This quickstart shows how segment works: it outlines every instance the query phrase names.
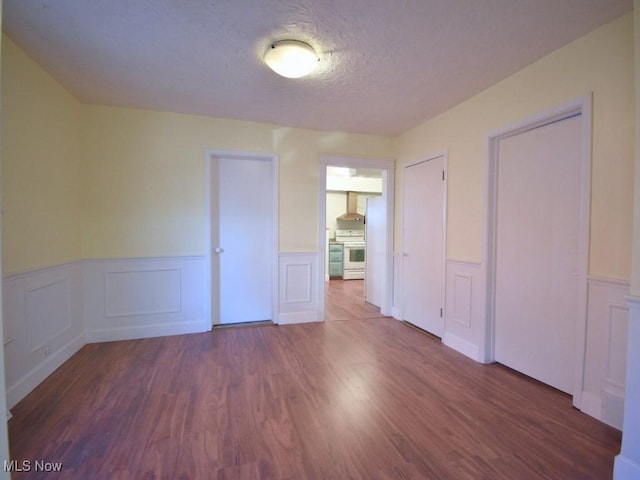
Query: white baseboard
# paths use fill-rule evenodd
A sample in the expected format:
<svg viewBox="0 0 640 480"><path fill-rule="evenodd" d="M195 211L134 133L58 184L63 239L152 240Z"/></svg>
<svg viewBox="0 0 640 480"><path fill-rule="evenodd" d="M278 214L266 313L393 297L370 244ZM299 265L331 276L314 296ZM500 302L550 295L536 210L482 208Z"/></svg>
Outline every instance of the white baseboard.
<svg viewBox="0 0 640 480"><path fill-rule="evenodd" d="M35 368L30 371L7 389L7 404L8 408L12 408L45 379L65 362L81 348L85 345L85 340L84 335L79 335L55 352L51 354Z"/></svg>
<svg viewBox="0 0 640 480"><path fill-rule="evenodd" d="M627 338L629 310L624 298L631 286L625 281L590 275L588 279L587 322L586 330L584 374L582 384L582 395L577 406L582 411L604 423L620 430L622 429L625 391Z"/></svg>
<svg viewBox="0 0 640 480"><path fill-rule="evenodd" d="M393 308L392 306L392 310L391 314L394 319L399 320L403 320L403 316L402 309L399 307L394 306Z"/></svg>
<svg viewBox="0 0 640 480"><path fill-rule="evenodd" d="M314 310L310 311L290 312L280 312L278 319L278 324L283 325L301 323L307 323L318 322L323 321L319 318L318 311Z"/></svg>
<svg viewBox="0 0 640 480"><path fill-rule="evenodd" d="M579 407L580 411L597 419L600 420L602 419L602 401L601 397L597 395L587 391L583 391L581 394Z"/></svg>
<svg viewBox="0 0 640 480"><path fill-rule="evenodd" d="M614 480L636 480L640 479L640 464L636 462L625 456L622 453L615 457L614 466Z"/></svg>
<svg viewBox="0 0 640 480"><path fill-rule="evenodd" d="M157 324L92 330L87 332L86 337L87 343L94 343L137 339L204 332L211 330L211 326L204 321L195 321L186 323L182 322L163 324Z"/></svg>
<svg viewBox="0 0 640 480"><path fill-rule="evenodd" d="M454 335L448 332L447 331L443 337L442 342L449 347L470 358L479 363L479 347L476 345L468 341Z"/></svg>
<svg viewBox="0 0 640 480"><path fill-rule="evenodd" d="M605 387L602 393L602 416L601 421L619 430L622 430L624 417L624 405L625 399L624 390L616 388L611 388Z"/></svg>

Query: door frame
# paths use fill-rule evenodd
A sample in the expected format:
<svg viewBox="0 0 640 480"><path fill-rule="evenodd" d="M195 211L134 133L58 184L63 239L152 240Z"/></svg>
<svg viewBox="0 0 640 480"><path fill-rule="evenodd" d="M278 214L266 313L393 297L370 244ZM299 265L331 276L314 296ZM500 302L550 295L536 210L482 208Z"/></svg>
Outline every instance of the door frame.
<svg viewBox="0 0 640 480"><path fill-rule="evenodd" d="M321 155L319 161L318 243L319 247L319 259L317 273L318 314L320 320L324 322L325 304L325 272L327 243L326 236L326 200L327 166L354 168L363 168L378 169L382 171L382 192L386 199L386 264L384 269L383 290L383 297L380 308L382 315L391 315L393 299L393 247L394 211L395 161L390 159L327 155Z"/></svg>
<svg viewBox="0 0 640 480"><path fill-rule="evenodd" d="M443 313L443 325L442 340L444 340L446 332L446 320L447 316L446 305L446 297L447 259L446 255L447 247L447 233L448 207L447 203L448 197L448 149L409 162L403 165L402 176L402 264L402 276L401 281L404 286L404 259L406 258L405 241L405 224L406 192L405 184L406 168L437 159L443 157L443 163L444 174L443 207L442 218L443 224L442 269L442 295L441 302ZM401 305L402 317L404 320L405 304L404 288L400 299Z"/></svg>
<svg viewBox="0 0 640 480"><path fill-rule="evenodd" d="M587 282L589 256L592 137L592 92L550 109L488 133L486 139L484 194L484 228L483 277L486 283L485 325L481 332L479 361L490 363L495 361L495 281L497 252L496 237L497 217L498 145L500 140L575 116L581 115L581 125L580 196L579 240L578 251L578 296L576 308L577 317L576 330L576 345L574 361L573 405L580 409L583 384L586 346Z"/></svg>
<svg viewBox="0 0 640 480"><path fill-rule="evenodd" d="M278 237L279 224L278 219L278 210L279 186L278 172L279 156L274 153L252 152L230 150L208 149L204 153L205 169L205 203L204 207L205 223L205 261L206 269L205 282L206 314L207 329L219 324L219 286L213 273L219 267L218 262L219 256L214 254L213 239L218 237L218 223L212 220L214 215L218 210L218 196L213 194L211 187L216 164L213 160L221 158L260 160L270 162L272 179L271 192L271 234L269 240L271 253L269 262L271 274L271 314L273 323L278 324L278 250L279 246Z"/></svg>

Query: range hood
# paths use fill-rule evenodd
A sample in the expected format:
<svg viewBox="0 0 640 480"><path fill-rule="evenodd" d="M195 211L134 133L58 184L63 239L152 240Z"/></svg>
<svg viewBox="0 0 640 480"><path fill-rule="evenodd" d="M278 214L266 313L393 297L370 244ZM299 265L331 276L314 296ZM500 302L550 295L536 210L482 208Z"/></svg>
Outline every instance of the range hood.
<svg viewBox="0 0 640 480"><path fill-rule="evenodd" d="M365 223L365 217L357 212L357 192L351 192L347 192L347 212L337 218L337 220L348 221L355 221Z"/></svg>

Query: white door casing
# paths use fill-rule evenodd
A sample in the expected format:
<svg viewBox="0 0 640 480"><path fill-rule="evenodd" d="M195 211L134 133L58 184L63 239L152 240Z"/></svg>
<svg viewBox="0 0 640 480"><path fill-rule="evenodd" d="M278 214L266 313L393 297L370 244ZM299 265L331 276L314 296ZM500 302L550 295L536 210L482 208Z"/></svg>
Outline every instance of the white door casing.
<svg viewBox="0 0 640 480"><path fill-rule="evenodd" d="M575 295L569 292L568 297L573 297L575 310L572 387L573 405L580 409L585 357L588 255L589 247L590 186L591 150L591 93L590 93L544 112L529 117L488 134L485 175L484 203L485 207L485 243L483 263L484 275L486 279L486 313L484 326L480 333L480 360L487 363L496 361L495 343L497 306L496 302L499 242L499 157L501 142L506 139L571 117L579 118L579 171L573 174L578 177L578 227L576 260L577 264L571 273L575 281Z"/></svg>
<svg viewBox="0 0 640 480"><path fill-rule="evenodd" d="M446 230L446 156L442 154L422 161L405 166L403 173L403 241L403 271L402 308L404 320L439 337L444 336L444 302Z"/></svg>
<svg viewBox="0 0 640 480"><path fill-rule="evenodd" d="M205 158L207 169L207 206L206 211L207 231L208 283L211 294L210 317L213 325L266 320L277 321L277 160L276 155L244 152L208 151Z"/></svg>
<svg viewBox="0 0 640 480"><path fill-rule="evenodd" d="M354 168L378 169L382 171L382 194L385 199L386 223L384 228L386 239L385 264L381 282L382 282L383 297L381 302L380 309L382 315L391 315L393 296L393 250L394 200L394 161L387 159L324 155L320 157L319 174L319 187L318 252L320 256L318 264L323 266L326 262L326 204L327 166ZM324 269L318 269L317 276L317 293L319 318L324 320L325 300L325 274Z"/></svg>

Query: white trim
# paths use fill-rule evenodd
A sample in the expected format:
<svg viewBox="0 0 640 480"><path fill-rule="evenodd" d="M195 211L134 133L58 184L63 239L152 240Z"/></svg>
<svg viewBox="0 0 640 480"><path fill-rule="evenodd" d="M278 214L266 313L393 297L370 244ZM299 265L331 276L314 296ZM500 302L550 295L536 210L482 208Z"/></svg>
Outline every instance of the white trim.
<svg viewBox="0 0 640 480"><path fill-rule="evenodd" d="M402 302L403 288L403 284L402 280L404 264L403 263L404 258L401 252L393 252L393 292L392 296L393 300L392 313L393 318L401 321L403 318Z"/></svg>
<svg viewBox="0 0 640 480"><path fill-rule="evenodd" d="M479 347L471 342L468 341L449 332L445 332L442 341L443 344L472 359L477 362L479 357Z"/></svg>
<svg viewBox="0 0 640 480"><path fill-rule="evenodd" d="M68 267L72 268L83 260L73 260L71 261L63 262L59 264L46 265L41 267L33 267L22 270L9 273L3 275L2 278L6 281L20 280L23 277L36 273L41 274L51 271L57 270L61 268Z"/></svg>
<svg viewBox="0 0 640 480"><path fill-rule="evenodd" d="M87 260L82 263L82 284L81 291L83 319L86 338L91 342L160 336L206 331L212 329L206 311L209 292L205 290L203 283L206 276L205 255L145 258ZM135 273L143 272L149 275L149 279L138 279L128 287L131 291L131 296L109 295L107 284L110 273ZM162 280L166 271L180 272L171 276L168 281Z"/></svg>
<svg viewBox="0 0 640 480"><path fill-rule="evenodd" d="M481 265L477 262L447 259L445 277L446 284L445 301L445 333L442 341L449 346L472 358L476 361L481 362L479 355L480 349L478 341L478 331L482 326L484 310L484 289ZM464 279L465 284L457 284L457 279Z"/></svg>
<svg viewBox="0 0 640 480"><path fill-rule="evenodd" d="M451 258L447 258L446 261L447 263L456 264L467 266L470 266L477 267L481 266L481 262L468 260L456 259Z"/></svg>
<svg viewBox="0 0 640 480"><path fill-rule="evenodd" d="M86 344L84 334L80 334L43 360L40 364L28 372L7 389L7 404L8 408L12 408L43 381Z"/></svg>
<svg viewBox="0 0 640 480"><path fill-rule="evenodd" d="M86 257L79 261L84 262L89 262L97 264L104 263L111 263L116 262L120 263L131 262L131 263L138 262L142 262L146 263L151 262L155 262L172 261L178 258L182 260L201 260L205 258L205 254L201 255L176 255L146 256L119 257Z"/></svg>
<svg viewBox="0 0 640 480"><path fill-rule="evenodd" d="M318 312L319 318L324 319L325 305L325 273L327 241L326 236L326 202L327 166L378 169L383 171L383 183L382 192L386 199L386 220L387 224L385 277L382 282L384 295L381 304L381 315L391 315L393 303L393 252L395 181L395 161L390 159L329 155L321 155L319 162L318 242L319 248L317 290Z"/></svg>
<svg viewBox="0 0 640 480"><path fill-rule="evenodd" d="M134 270L106 269L104 273L103 297L106 299L104 317L106 319L127 318L137 316L159 315L180 313L182 310L182 294L183 288L182 284L183 272L181 267L169 268L165 267L159 268L152 268L148 266L147 267ZM147 274L162 274L164 273L173 273L177 274L177 283L175 291L177 294L177 304L160 308L145 309L132 311L113 311L113 304L108 301L112 296L111 292L112 286L111 279L118 275ZM165 299L169 295L165 295Z"/></svg>
<svg viewBox="0 0 640 480"><path fill-rule="evenodd" d="M138 325L91 330L86 332L86 343L96 343L157 337L195 333L203 332L203 326L207 323L203 320L187 322L162 323L145 325Z"/></svg>
<svg viewBox="0 0 640 480"><path fill-rule="evenodd" d="M495 309L495 270L496 248L495 244L497 196L497 169L498 141L575 115L581 115L582 135L582 152L580 182L580 217L578 285L576 340L576 353L574 362L573 405L580 409L584 380L586 333L587 301L587 284L589 241L590 210L591 160L592 119L592 93L588 93L578 98L541 113L534 114L524 119L488 133L486 139L484 194L484 236L485 242L482 263L486 280L486 319L480 343L480 361L490 362L494 361Z"/></svg>
<svg viewBox="0 0 640 480"><path fill-rule="evenodd" d="M625 298L630 310L632 310L635 312L639 312L640 310L640 296L630 295L626 295Z"/></svg>
<svg viewBox="0 0 640 480"><path fill-rule="evenodd" d="M323 318L319 317L318 310L311 310L313 311L290 312L281 312L279 318L279 325L288 325L302 323L309 323L323 321Z"/></svg>
<svg viewBox="0 0 640 480"><path fill-rule="evenodd" d="M622 453L615 457L614 466L614 480L637 480L640 476L640 463L636 462L629 458L625 456Z"/></svg>
<svg viewBox="0 0 640 480"><path fill-rule="evenodd" d="M629 290L630 286L629 280L628 280L591 275L588 275L587 279L590 284L598 284L603 285L609 287L617 288L621 288Z"/></svg>
<svg viewBox="0 0 640 480"><path fill-rule="evenodd" d="M279 316L276 322L280 324L302 323L319 321L323 318L319 314L317 294L319 289L315 283L318 279L317 270L319 269L318 262L318 252L279 252Z"/></svg>
<svg viewBox="0 0 640 480"><path fill-rule="evenodd" d="M407 168L441 158L443 158L444 179L443 204L443 210L442 214L443 228L442 265L442 291L441 306L443 313L442 317L443 321L443 338L446 331L446 324L445 320L446 316L446 266L447 260L446 256L447 242L447 224L448 206L447 202L448 196L448 149L408 162L403 165L403 173L401 178L403 195L402 204L402 255L404 259L406 253L405 242L406 240L404 220L404 214L407 202L406 197L405 180ZM401 298L402 309L404 312L404 294Z"/></svg>
<svg viewBox="0 0 640 480"><path fill-rule="evenodd" d="M593 417L602 422L602 401L601 397L593 393L586 391L582 391L581 396L581 406L580 410L584 413Z"/></svg>
<svg viewBox="0 0 640 480"><path fill-rule="evenodd" d="M626 380L626 393L624 409L624 417L621 453L615 457L613 479L618 480L632 480L640 478L640 431L637 427L640 409L640 390L637 372L637 368L632 368L638 365L640 357L640 305L640 296L629 295L625 296L629 309L629 331L627 359L628 366Z"/></svg>
<svg viewBox="0 0 640 480"><path fill-rule="evenodd" d="M214 257L212 253L212 230L213 226L212 213L215 209L214 198L211 191L212 161L214 157L261 160L267 161L271 163L272 184L271 201L272 210L271 235L270 241L272 254L270 264L272 277L271 294L271 311L273 323L277 323L279 315L278 304L278 249L279 213L278 205L279 191L279 157L276 153L253 152L212 149L207 149L204 154L205 168L205 253L207 269L205 284L208 299L206 308L210 326L214 325L214 308L215 300L213 294L213 265Z"/></svg>

